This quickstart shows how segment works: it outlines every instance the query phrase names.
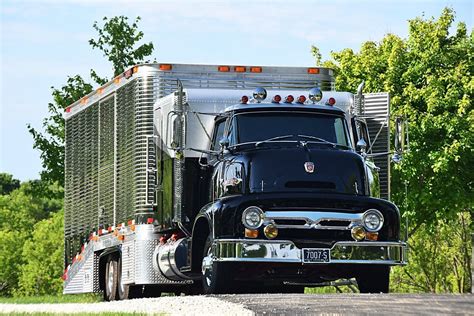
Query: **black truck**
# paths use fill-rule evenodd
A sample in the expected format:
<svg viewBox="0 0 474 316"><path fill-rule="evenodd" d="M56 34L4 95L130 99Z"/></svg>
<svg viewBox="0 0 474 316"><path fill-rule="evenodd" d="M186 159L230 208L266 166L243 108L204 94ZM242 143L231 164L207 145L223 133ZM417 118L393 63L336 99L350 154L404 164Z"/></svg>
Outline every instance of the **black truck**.
<svg viewBox="0 0 474 316"><path fill-rule="evenodd" d="M65 293L103 292L106 300L159 295L164 292L204 293L303 292L305 287L319 286L338 279L355 280L361 293L389 291L390 266L406 264L406 244L400 239L400 215L396 206L390 202L390 162L401 159L402 128L397 124L397 145L394 153L390 153L389 98L388 93L362 94L362 85L356 94L334 91L333 70L325 68L158 64L134 66L107 84L66 109L65 266Z"/></svg>

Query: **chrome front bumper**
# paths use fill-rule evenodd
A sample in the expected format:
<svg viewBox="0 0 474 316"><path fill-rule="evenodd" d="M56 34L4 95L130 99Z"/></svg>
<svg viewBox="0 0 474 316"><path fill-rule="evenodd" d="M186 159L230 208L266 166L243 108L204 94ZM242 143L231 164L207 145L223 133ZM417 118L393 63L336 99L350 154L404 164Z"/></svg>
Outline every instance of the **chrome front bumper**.
<svg viewBox="0 0 474 316"><path fill-rule="evenodd" d="M303 263L302 256L302 249L298 248L292 241L277 240L273 241L269 240L220 239L214 241L213 248L214 260L219 261L258 262L287 263ZM330 250L330 262L325 264L333 264L337 263L352 264L374 264L403 265L407 264L407 245L403 242L377 242L373 241L367 242L345 241L336 242ZM304 263L313 265L319 263Z"/></svg>

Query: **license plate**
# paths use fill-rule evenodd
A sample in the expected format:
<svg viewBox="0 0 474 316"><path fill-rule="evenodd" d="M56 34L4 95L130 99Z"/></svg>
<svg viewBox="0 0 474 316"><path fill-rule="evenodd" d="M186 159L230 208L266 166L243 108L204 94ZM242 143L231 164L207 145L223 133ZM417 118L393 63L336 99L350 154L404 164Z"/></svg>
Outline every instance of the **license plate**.
<svg viewBox="0 0 474 316"><path fill-rule="evenodd" d="M329 263L330 261L330 249L307 248L306 248L304 248L303 250L302 248L303 254L303 263Z"/></svg>

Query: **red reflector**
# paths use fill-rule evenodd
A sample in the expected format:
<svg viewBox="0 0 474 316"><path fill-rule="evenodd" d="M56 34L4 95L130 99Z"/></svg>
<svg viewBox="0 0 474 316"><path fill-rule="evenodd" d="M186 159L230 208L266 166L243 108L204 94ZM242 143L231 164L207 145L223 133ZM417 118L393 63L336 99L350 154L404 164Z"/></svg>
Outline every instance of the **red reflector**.
<svg viewBox="0 0 474 316"><path fill-rule="evenodd" d="M288 95L285 99L285 103L292 103L294 101L294 97L292 95Z"/></svg>
<svg viewBox="0 0 474 316"><path fill-rule="evenodd" d="M262 71L262 67L250 67L250 72L255 73L261 73Z"/></svg>
<svg viewBox="0 0 474 316"><path fill-rule="evenodd" d="M129 78L132 77L133 71L133 69L130 69L126 71L125 71L123 75L127 80Z"/></svg>
<svg viewBox="0 0 474 316"><path fill-rule="evenodd" d="M307 70L308 74L319 74L319 68L308 68Z"/></svg>
<svg viewBox="0 0 474 316"><path fill-rule="evenodd" d="M303 104L306 100L306 97L303 95L302 95L298 97L297 103Z"/></svg>
<svg viewBox="0 0 474 316"><path fill-rule="evenodd" d="M154 220L153 218L147 218L147 224L151 224L155 221Z"/></svg>
<svg viewBox="0 0 474 316"><path fill-rule="evenodd" d="M228 66L218 66L218 71L221 72L228 72L230 71L230 67Z"/></svg>
<svg viewBox="0 0 474 316"><path fill-rule="evenodd" d="M247 104L247 103L249 99L247 96L242 96L241 101L240 99L241 104Z"/></svg>
<svg viewBox="0 0 474 316"><path fill-rule="evenodd" d="M71 111L71 107L67 107L65 110L66 113L69 113Z"/></svg>
<svg viewBox="0 0 474 316"><path fill-rule="evenodd" d="M336 102L335 98L332 97L328 99L327 103L328 105L333 106Z"/></svg>
<svg viewBox="0 0 474 316"><path fill-rule="evenodd" d="M272 102L275 103L279 103L281 100L281 96L279 95L275 95L273 98Z"/></svg>
<svg viewBox="0 0 474 316"><path fill-rule="evenodd" d="M235 66L234 69L235 72L244 72L246 71L246 67L242 66Z"/></svg>
<svg viewBox="0 0 474 316"><path fill-rule="evenodd" d="M160 64L159 69L163 71L171 71L172 69L172 65L170 64Z"/></svg>
<svg viewBox="0 0 474 316"><path fill-rule="evenodd" d="M128 220L127 224L129 225L127 226L131 226L133 224L132 220Z"/></svg>
<svg viewBox="0 0 474 316"><path fill-rule="evenodd" d="M107 230L109 232L113 231L112 230L112 227L108 227Z"/></svg>

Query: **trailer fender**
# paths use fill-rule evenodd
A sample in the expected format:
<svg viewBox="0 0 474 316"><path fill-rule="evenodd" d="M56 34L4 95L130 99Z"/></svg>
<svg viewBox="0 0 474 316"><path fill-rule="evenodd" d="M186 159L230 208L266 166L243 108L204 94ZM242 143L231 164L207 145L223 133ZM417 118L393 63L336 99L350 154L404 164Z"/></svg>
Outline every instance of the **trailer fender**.
<svg viewBox="0 0 474 316"><path fill-rule="evenodd" d="M99 258L99 288L104 291L105 287L104 281L105 279L105 267L107 260L108 256L112 254L116 255L117 257L121 256L121 247L119 246L115 246L106 249L100 253Z"/></svg>

